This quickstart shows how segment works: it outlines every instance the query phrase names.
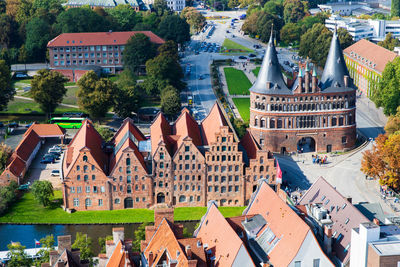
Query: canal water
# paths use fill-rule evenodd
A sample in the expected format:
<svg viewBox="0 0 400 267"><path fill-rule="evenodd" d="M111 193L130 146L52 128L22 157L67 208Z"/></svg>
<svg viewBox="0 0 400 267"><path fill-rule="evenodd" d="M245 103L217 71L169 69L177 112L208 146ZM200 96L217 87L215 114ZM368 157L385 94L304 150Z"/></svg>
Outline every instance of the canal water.
<svg viewBox="0 0 400 267"><path fill-rule="evenodd" d="M12 242L19 242L27 248L35 248L35 239L39 240L47 235L53 234L57 243L57 236L64 235L72 235L72 241L73 243L77 232L87 233L92 239L93 249L95 256L100 252L100 247L98 243L98 238L107 236L108 235L112 235L112 227L124 227L125 231L125 238L134 240L134 232L141 224L121 224L109 225L111 224L103 225L15 225L11 224L7 225L0 225L0 251L8 250L6 246ZM182 224L187 228L188 232L193 233L196 222L183 222Z"/></svg>

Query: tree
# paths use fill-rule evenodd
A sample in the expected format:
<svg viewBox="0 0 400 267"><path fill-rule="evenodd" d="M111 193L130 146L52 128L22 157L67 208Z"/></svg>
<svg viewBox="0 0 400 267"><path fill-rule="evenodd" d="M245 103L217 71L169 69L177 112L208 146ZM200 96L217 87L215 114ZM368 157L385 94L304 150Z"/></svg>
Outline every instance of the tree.
<svg viewBox="0 0 400 267"><path fill-rule="evenodd" d="M8 245L7 245L9 252L7 256L9 259L8 263L7 261L7 266L10 267L30 267L32 263L32 261L29 257L25 252L26 247L17 242L18 243L12 243Z"/></svg>
<svg viewBox="0 0 400 267"><path fill-rule="evenodd" d="M383 107L383 112L387 115L397 114L397 109L400 105L400 72L398 71L400 67L400 58L396 58L391 62L387 63L383 72L382 77L378 82L371 94L371 99L377 107Z"/></svg>
<svg viewBox="0 0 400 267"><path fill-rule="evenodd" d="M142 95L142 91L143 89L138 85L134 85L136 86L130 86L123 88L118 88L116 93L115 96L115 100L114 111L118 116L122 118L130 117L134 114L132 113L137 113L138 110L140 106Z"/></svg>
<svg viewBox="0 0 400 267"><path fill-rule="evenodd" d="M77 94L79 107L87 111L90 116L95 119L99 119L105 116L105 115L112 106L114 101L113 97L116 90L116 86L113 82L106 78L99 78L92 70L83 75L78 82L79 88Z"/></svg>
<svg viewBox="0 0 400 267"><path fill-rule="evenodd" d="M77 232L75 241L72 245L71 247L74 249L79 249L80 251L80 256L81 260L87 260L92 261L92 256L93 258L94 254L92 250L92 239L86 234L82 234L84 233Z"/></svg>
<svg viewBox="0 0 400 267"><path fill-rule="evenodd" d="M43 70L39 70L37 75L35 75L31 83L32 88L30 92L32 97L39 105L42 111L46 114L47 119L50 114L54 112L56 108L62 101L67 92L67 90L63 84L69 80L58 72L52 71L45 69L41 69Z"/></svg>
<svg viewBox="0 0 400 267"><path fill-rule="evenodd" d="M160 80L148 75L147 75L144 81L141 85L145 90L147 95L154 97L158 97L163 89L164 88L168 85L168 82L164 80Z"/></svg>
<svg viewBox="0 0 400 267"><path fill-rule="evenodd" d="M239 6L240 4L239 0L229 0L228 3L228 7L232 9Z"/></svg>
<svg viewBox="0 0 400 267"><path fill-rule="evenodd" d="M400 16L400 0L392 0L391 3L391 15L392 17L396 16Z"/></svg>
<svg viewBox="0 0 400 267"><path fill-rule="evenodd" d="M283 15L284 7L281 1L269 1L267 2L266 2L263 8L264 11L272 15L274 15L278 16L283 17Z"/></svg>
<svg viewBox="0 0 400 267"><path fill-rule="evenodd" d="M241 138L246 134L246 130L248 127L248 123L246 123L239 119L234 119L232 116L231 121L231 122L239 138Z"/></svg>
<svg viewBox="0 0 400 267"><path fill-rule="evenodd" d="M388 136L386 135L379 135L375 141L376 141L371 150L363 151L363 156L361 164L361 170L368 176L373 178L378 179L380 184L389 186L397 190L400 186L400 153L397 152L400 150L400 133L396 133Z"/></svg>
<svg viewBox="0 0 400 267"><path fill-rule="evenodd" d="M280 32L280 36L281 40L287 44L296 43L300 41L301 29L299 25L294 23L286 23L282 28Z"/></svg>
<svg viewBox="0 0 400 267"><path fill-rule="evenodd" d="M154 0L153 7L154 10L158 16L163 16L164 14L164 12L168 12L170 10L168 6L166 1L164 0Z"/></svg>
<svg viewBox="0 0 400 267"><path fill-rule="evenodd" d="M190 40L190 27L186 20L182 18L177 15L171 14L173 15L168 15L163 17L158 27L158 34L163 38L166 40L172 40L178 44L182 45L185 42Z"/></svg>
<svg viewBox="0 0 400 267"><path fill-rule="evenodd" d="M122 31L129 31L133 30L136 24L140 22L141 22L141 18L130 5L126 4L127 5L118 5L114 8L111 8L107 10L107 12L115 21L118 25L118 29Z"/></svg>
<svg viewBox="0 0 400 267"><path fill-rule="evenodd" d="M9 101L12 99L15 92L11 85L11 73L9 68L6 64L4 60L0 60L0 110L5 110L3 109L7 107Z"/></svg>
<svg viewBox="0 0 400 267"><path fill-rule="evenodd" d="M16 199L18 186L17 182L13 181L12 181L6 186L0 186L0 215L3 215L8 209L11 205Z"/></svg>
<svg viewBox="0 0 400 267"><path fill-rule="evenodd" d="M33 195L36 200L37 201L45 207L50 205L51 199L53 195L54 197L53 187L50 181L42 181L36 180L32 185L31 190Z"/></svg>
<svg viewBox="0 0 400 267"><path fill-rule="evenodd" d="M155 45L151 42L149 37L141 33L139 33L132 36L128 41L125 47L123 58L124 58L124 66L130 70L131 72L136 74L145 63L156 55Z"/></svg>
<svg viewBox="0 0 400 267"><path fill-rule="evenodd" d="M2 173L7 165L8 160L12 154L12 149L7 145L3 143L0 143L0 170Z"/></svg>
<svg viewBox="0 0 400 267"><path fill-rule="evenodd" d="M70 8L57 16L56 23L54 26L57 31L61 33L89 32L103 32L111 30L111 26L109 21L106 18L99 15L95 12L89 8Z"/></svg>
<svg viewBox="0 0 400 267"><path fill-rule="evenodd" d="M170 84L180 90L185 89L185 84L180 80L184 77L182 69L180 65L177 61L165 54L161 54L156 57L147 61L146 64L146 69L148 76L154 79L163 80L167 81Z"/></svg>
<svg viewBox="0 0 400 267"><path fill-rule="evenodd" d="M134 231L134 238L135 236L133 243L132 250L138 252L140 252L140 248L141 240L145 240L145 228L150 224L147 222L143 223Z"/></svg>
<svg viewBox="0 0 400 267"><path fill-rule="evenodd" d="M40 239L39 242L41 243L42 249L38 251L37 256L39 256L40 257L36 260L35 261L35 265L37 266L41 266L42 263L50 262L49 252L54 249L54 246L55 242L53 234L49 235L48 235L45 237Z"/></svg>
<svg viewBox="0 0 400 267"><path fill-rule="evenodd" d="M31 61L45 61L46 49L47 44L50 39L50 25L44 20L40 18L34 18L30 20L26 26L26 39L25 46L28 56Z"/></svg>
<svg viewBox="0 0 400 267"><path fill-rule="evenodd" d="M353 38L347 30L348 29L343 28L339 28L337 31L337 33L342 50L346 49L348 47L354 43Z"/></svg>
<svg viewBox="0 0 400 267"><path fill-rule="evenodd" d="M167 86L161 93L161 108L163 112L167 115L174 115L180 112L181 108L181 104L180 97L178 90L172 86Z"/></svg>
<svg viewBox="0 0 400 267"><path fill-rule="evenodd" d="M285 0L283 6L284 4L284 12L283 10L284 15L284 19L285 23L296 23L302 19L305 15L305 7L303 3L299 0Z"/></svg>
<svg viewBox="0 0 400 267"><path fill-rule="evenodd" d="M95 124L95 128L105 142L108 142L113 138L114 134L110 129L110 128L102 126L98 124Z"/></svg>
<svg viewBox="0 0 400 267"><path fill-rule="evenodd" d="M198 11L193 7L186 7L182 10L181 15L181 17L186 19L190 26L194 33L195 32L199 32L203 27L206 20L204 16ZM236 1L238 0L234 0Z"/></svg>
<svg viewBox="0 0 400 267"><path fill-rule="evenodd" d="M105 237L99 237L98 240L99 245L101 249L100 253L106 253L106 241L113 240L113 236L109 235Z"/></svg>
<svg viewBox="0 0 400 267"><path fill-rule="evenodd" d="M261 41L266 42L269 40L272 26L275 34L274 38L275 37L278 41L280 38L280 31L284 23L282 19L275 15L270 14L264 11L260 11L260 13L256 24L257 28L257 34L258 34Z"/></svg>
<svg viewBox="0 0 400 267"><path fill-rule="evenodd" d="M392 33L388 33L386 36L384 41L382 41L378 42L378 45L392 51L395 49L393 48L400 46L400 42L397 38L393 37Z"/></svg>
<svg viewBox="0 0 400 267"><path fill-rule="evenodd" d="M386 134L391 135L400 131L400 105L397 109L397 113L394 115L392 115L389 117L384 129L385 129Z"/></svg>
<svg viewBox="0 0 400 267"><path fill-rule="evenodd" d="M177 61L179 60L178 48L176 43L174 41L170 40L168 40L157 49L158 53L172 58Z"/></svg>
<svg viewBox="0 0 400 267"><path fill-rule="evenodd" d="M18 26L16 22L13 19L13 18L3 13L4 14L0 14L0 45L4 47L14 46L18 45L19 41L18 34L17 35L18 30Z"/></svg>

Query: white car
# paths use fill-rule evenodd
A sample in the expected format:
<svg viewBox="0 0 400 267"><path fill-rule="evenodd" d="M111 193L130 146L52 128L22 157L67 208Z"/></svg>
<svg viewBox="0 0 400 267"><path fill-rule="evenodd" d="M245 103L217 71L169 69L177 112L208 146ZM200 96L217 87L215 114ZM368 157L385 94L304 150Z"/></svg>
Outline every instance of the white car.
<svg viewBox="0 0 400 267"><path fill-rule="evenodd" d="M52 170L51 172L51 176L60 176L60 170Z"/></svg>

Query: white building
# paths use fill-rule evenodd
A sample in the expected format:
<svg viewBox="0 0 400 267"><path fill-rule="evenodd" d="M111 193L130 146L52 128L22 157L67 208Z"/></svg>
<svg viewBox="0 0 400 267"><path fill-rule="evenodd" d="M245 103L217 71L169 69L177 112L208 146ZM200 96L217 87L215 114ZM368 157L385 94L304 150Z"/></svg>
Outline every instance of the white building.
<svg viewBox="0 0 400 267"><path fill-rule="evenodd" d="M379 41L384 40L387 34L391 32L394 37L400 38L400 20L395 21L385 20L374 20L370 19L366 20L353 18L344 18L337 15L331 15L325 22L325 26L332 31L333 31L335 27L340 28L345 28L353 37L355 41L366 38L375 41Z"/></svg>
<svg viewBox="0 0 400 267"><path fill-rule="evenodd" d="M358 228L353 228L351 234L350 267L382 266L379 263L377 266L377 260L378 258L390 256L390 258L386 258L386 263L389 259L393 265L386 265L389 266L400 266L400 260L398 261L400 253L400 229L395 225L387 225L379 226L374 223L361 223ZM388 255L387 251L390 251L392 255Z"/></svg>

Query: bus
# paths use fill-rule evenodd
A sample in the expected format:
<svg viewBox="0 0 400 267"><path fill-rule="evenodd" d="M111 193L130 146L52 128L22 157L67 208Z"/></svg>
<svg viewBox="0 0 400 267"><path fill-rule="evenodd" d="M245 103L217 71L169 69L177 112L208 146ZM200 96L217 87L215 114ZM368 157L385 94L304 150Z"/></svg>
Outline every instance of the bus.
<svg viewBox="0 0 400 267"><path fill-rule="evenodd" d="M71 117L53 117L55 118L51 118L49 122L53 124L56 124L63 128L68 129L79 129L82 125L83 121L87 118Z"/></svg>

